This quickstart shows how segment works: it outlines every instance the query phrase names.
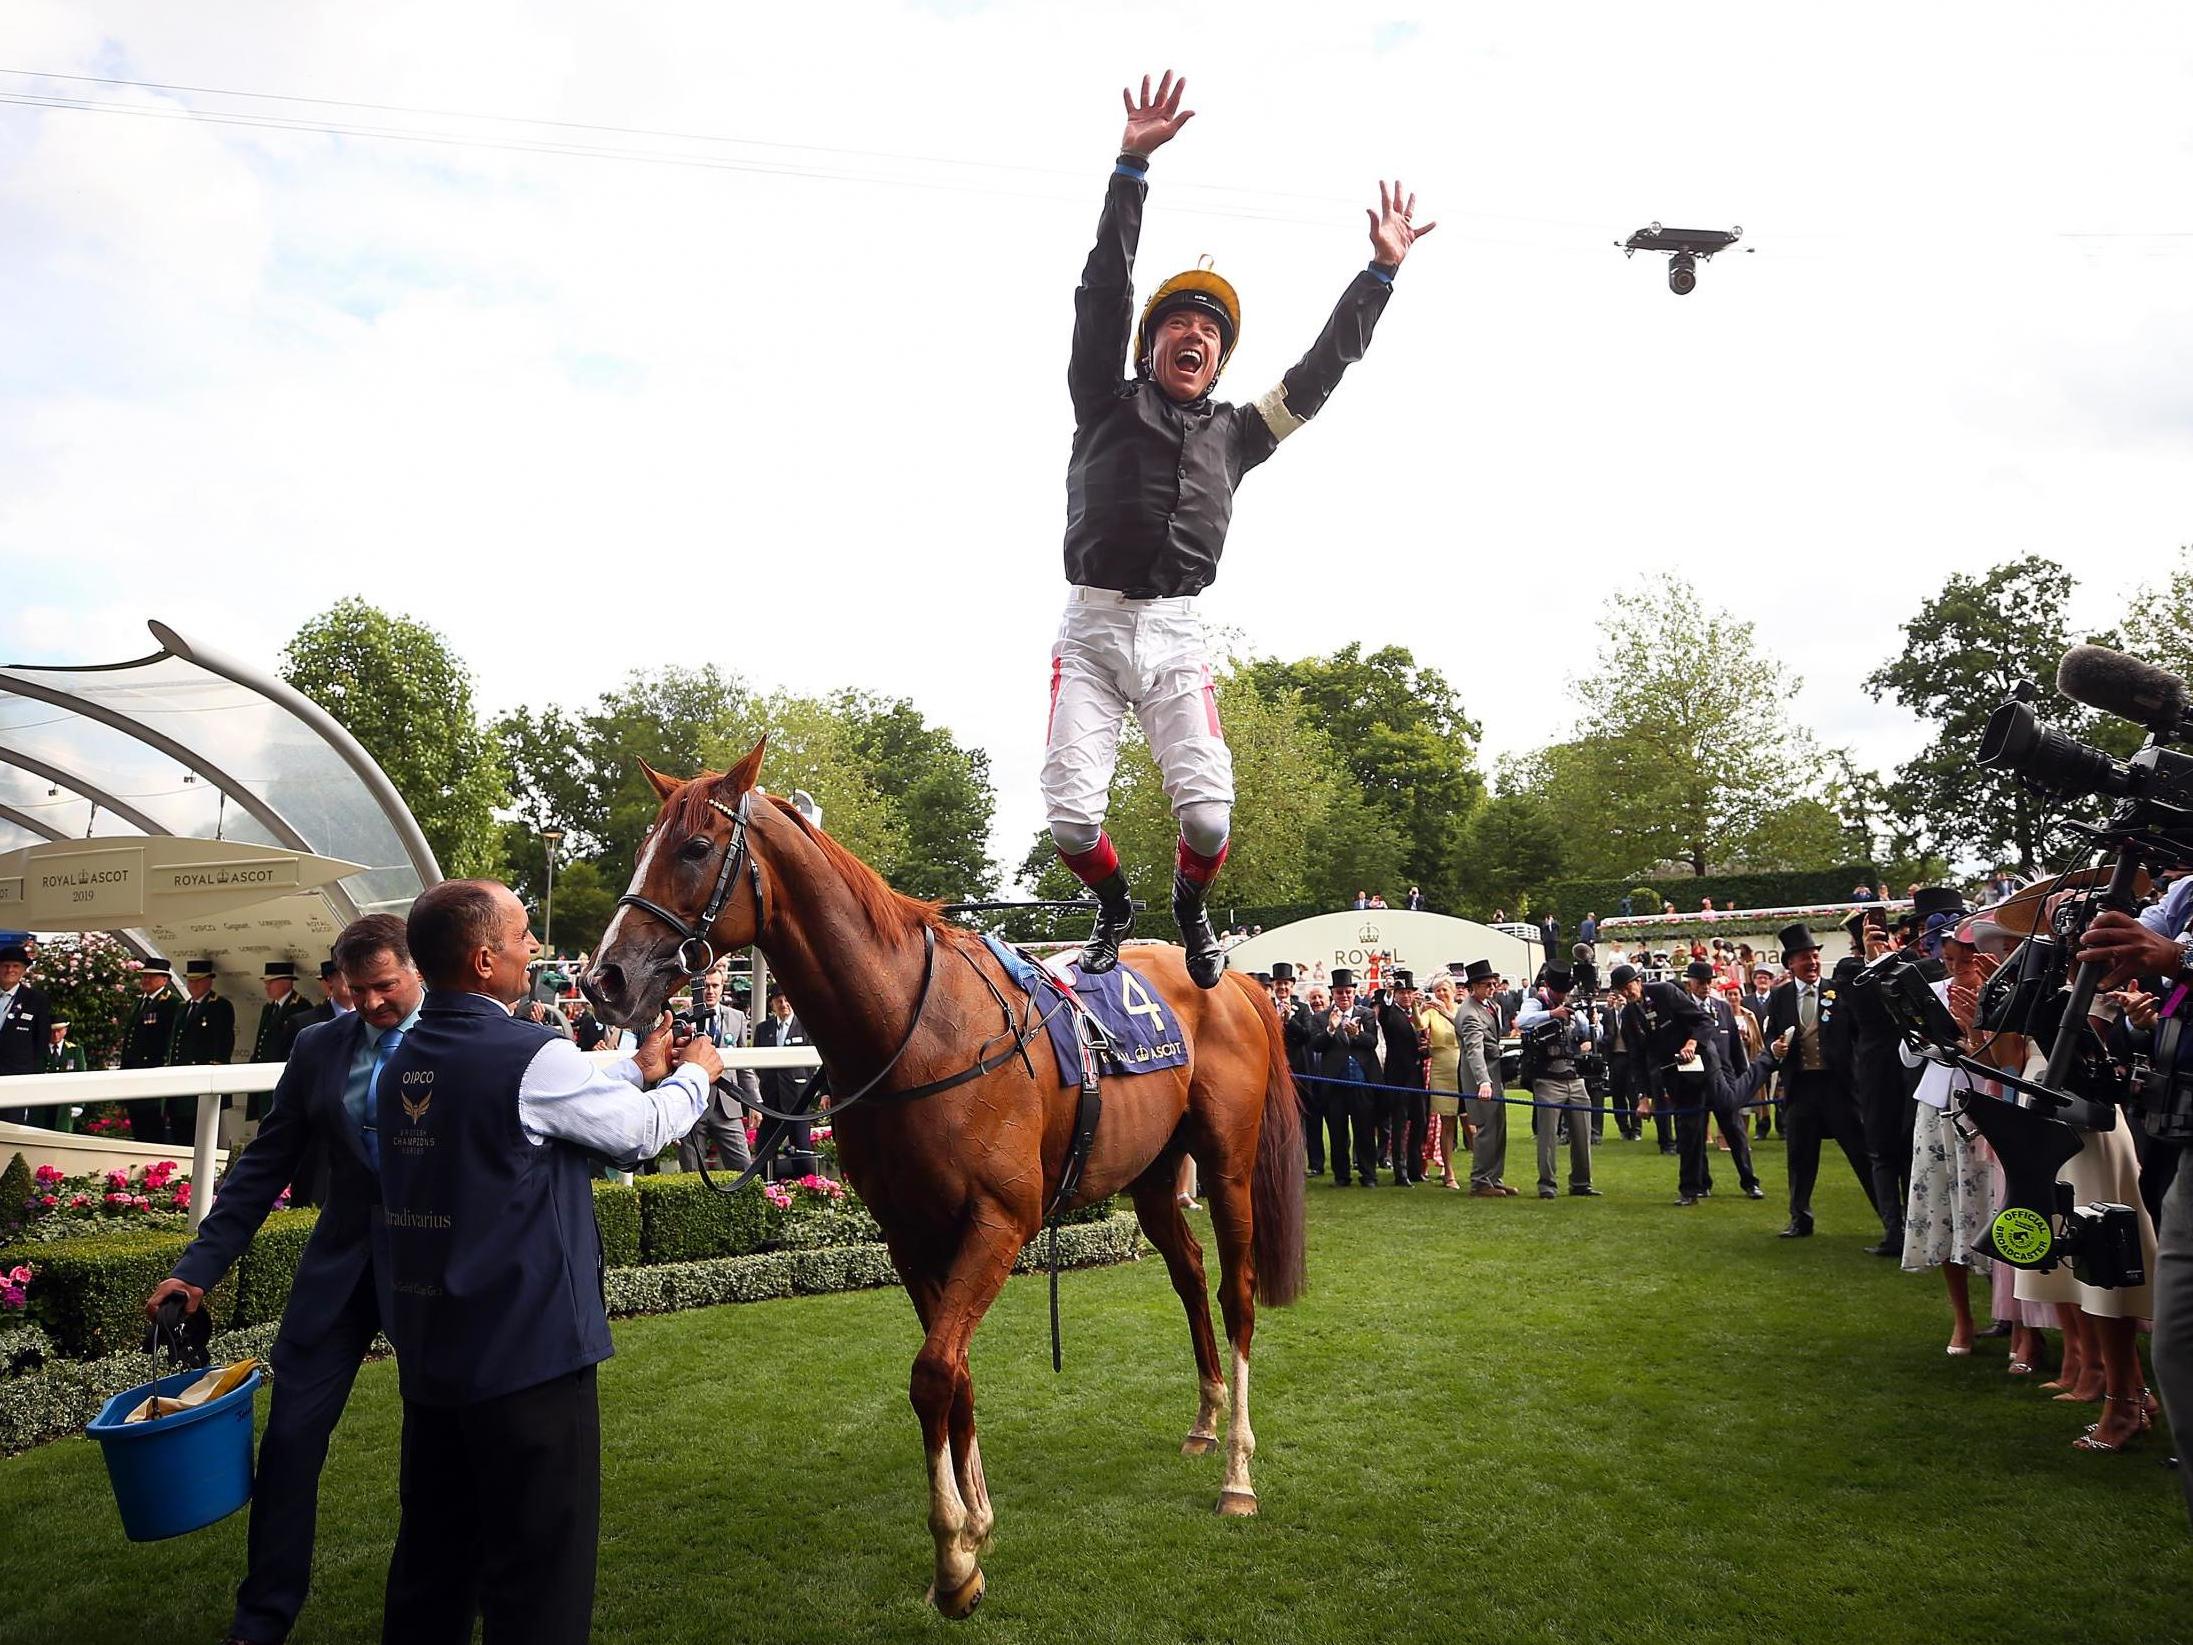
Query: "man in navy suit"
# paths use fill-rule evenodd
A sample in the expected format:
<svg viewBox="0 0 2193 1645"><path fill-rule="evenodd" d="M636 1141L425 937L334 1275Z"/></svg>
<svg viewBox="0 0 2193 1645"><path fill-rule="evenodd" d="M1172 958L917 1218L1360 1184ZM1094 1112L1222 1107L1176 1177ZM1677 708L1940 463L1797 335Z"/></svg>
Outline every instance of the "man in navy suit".
<svg viewBox="0 0 2193 1645"><path fill-rule="evenodd" d="M357 920L340 935L333 953L355 999L355 1010L300 1032L260 1131L222 1178L214 1205L172 1273L146 1301L148 1315L177 1293L193 1313L244 1250L281 1194L317 1154L329 1168L326 1199L298 1267L272 1353L274 1393L259 1453L251 1510L247 1571L238 1591L230 1641L272 1645L286 1638L307 1596L315 1535L317 1487L328 1444L362 1359L384 1320L385 1262L375 1258L381 1202L372 1099L376 1074L418 1015L423 992L402 919L384 913Z"/></svg>

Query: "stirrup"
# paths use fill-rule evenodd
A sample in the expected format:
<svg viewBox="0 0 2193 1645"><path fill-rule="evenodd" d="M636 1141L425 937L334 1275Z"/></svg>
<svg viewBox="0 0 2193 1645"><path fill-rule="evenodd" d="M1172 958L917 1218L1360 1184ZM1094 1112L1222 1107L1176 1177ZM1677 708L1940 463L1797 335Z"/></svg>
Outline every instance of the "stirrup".
<svg viewBox="0 0 2193 1645"><path fill-rule="evenodd" d="M1176 871L1173 894L1173 908L1186 954L1186 965L1191 980L1200 988L1207 990L1216 987L1228 964L1227 955L1209 919L1205 904L1206 890Z"/></svg>

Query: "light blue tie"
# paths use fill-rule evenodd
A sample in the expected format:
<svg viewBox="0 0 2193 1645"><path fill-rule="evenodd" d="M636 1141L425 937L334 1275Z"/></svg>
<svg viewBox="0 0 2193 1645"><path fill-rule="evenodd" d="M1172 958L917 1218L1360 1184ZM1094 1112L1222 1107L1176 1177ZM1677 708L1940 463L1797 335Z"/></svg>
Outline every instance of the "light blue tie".
<svg viewBox="0 0 2193 1645"><path fill-rule="evenodd" d="M379 1167L377 1113L377 1084L382 1071L404 1037L404 1030L399 1026L385 1031L377 1044L374 1063L368 1082L361 1125L363 1143L369 1163L377 1174Z"/></svg>

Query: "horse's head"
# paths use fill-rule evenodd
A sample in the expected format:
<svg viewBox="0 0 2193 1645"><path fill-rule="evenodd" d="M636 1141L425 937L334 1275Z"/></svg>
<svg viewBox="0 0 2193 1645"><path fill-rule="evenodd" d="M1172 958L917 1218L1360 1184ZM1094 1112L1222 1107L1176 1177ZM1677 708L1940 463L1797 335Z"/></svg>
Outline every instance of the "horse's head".
<svg viewBox="0 0 2193 1645"><path fill-rule="evenodd" d="M728 773L704 773L682 781L640 764L662 801L657 817L639 847L634 875L579 986L604 1022L623 1027L652 1023L675 988L712 966L716 957L754 942L759 926L758 872L753 868L745 818L766 745L766 737Z"/></svg>

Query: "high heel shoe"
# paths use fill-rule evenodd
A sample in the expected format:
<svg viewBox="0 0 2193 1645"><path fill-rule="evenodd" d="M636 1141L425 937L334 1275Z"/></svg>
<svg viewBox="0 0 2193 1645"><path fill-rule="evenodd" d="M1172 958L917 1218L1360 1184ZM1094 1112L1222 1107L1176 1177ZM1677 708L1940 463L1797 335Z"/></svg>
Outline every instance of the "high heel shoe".
<svg viewBox="0 0 2193 1645"><path fill-rule="evenodd" d="M2117 1454L2131 1448L2146 1431L2144 1408L2141 1420L2121 1442L2108 1442L2099 1437L2100 1423L2093 1425L2088 1431L2072 1441L2073 1449L2102 1454ZM2126 1403L2117 1396L2104 1394L2104 1405Z"/></svg>

